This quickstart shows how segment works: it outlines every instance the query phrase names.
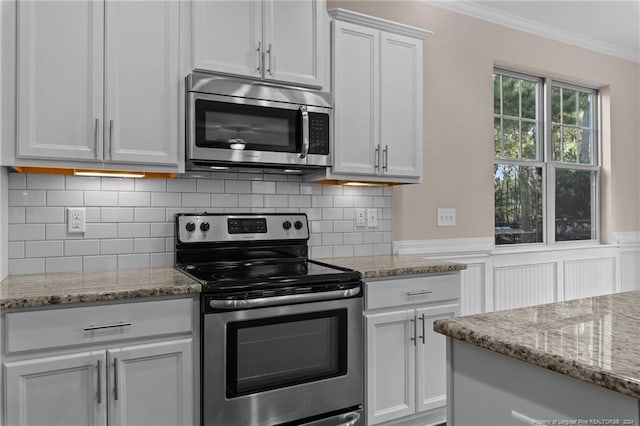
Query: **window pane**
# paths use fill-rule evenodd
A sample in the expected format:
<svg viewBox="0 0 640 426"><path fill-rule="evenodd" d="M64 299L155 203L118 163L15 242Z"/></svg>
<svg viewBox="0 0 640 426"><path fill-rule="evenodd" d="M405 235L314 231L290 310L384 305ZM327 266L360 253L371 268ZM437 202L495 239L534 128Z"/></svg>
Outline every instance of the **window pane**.
<svg viewBox="0 0 640 426"><path fill-rule="evenodd" d="M579 141L581 135L578 129L574 128L568 128L564 127L562 133L563 137L562 150L562 161L568 163L577 163L577 148Z"/></svg>
<svg viewBox="0 0 640 426"><path fill-rule="evenodd" d="M562 127L558 125L552 125L552 135L553 153L554 161L562 161Z"/></svg>
<svg viewBox="0 0 640 426"><path fill-rule="evenodd" d="M501 119L499 118L494 118L494 154L496 158L502 156L502 149L501 136L502 136Z"/></svg>
<svg viewBox="0 0 640 426"><path fill-rule="evenodd" d="M575 91L563 88L562 91L562 112L563 124L569 124L573 125L577 124L577 118L576 114L577 110L577 92Z"/></svg>
<svg viewBox="0 0 640 426"><path fill-rule="evenodd" d="M584 240L595 238L592 213L592 183L596 176L594 171L584 171L560 169L556 169L556 185L555 208L556 212L555 235L556 241Z"/></svg>
<svg viewBox="0 0 640 426"><path fill-rule="evenodd" d="M551 88L551 101L552 123L561 123L561 89L556 87Z"/></svg>
<svg viewBox="0 0 640 426"><path fill-rule="evenodd" d="M524 243L535 243L543 241L542 211L543 204L542 193L542 168L538 167L497 164L494 168L495 222L495 241L497 245Z"/></svg>
<svg viewBox="0 0 640 426"><path fill-rule="evenodd" d="M592 142L591 144L592 136L592 131L587 129L582 129L577 131L581 132L580 133L580 144L578 147L579 151L578 158L578 162L581 164L592 164Z"/></svg>
<svg viewBox="0 0 640 426"><path fill-rule="evenodd" d="M505 158L519 158L519 147L520 143L519 136L520 131L519 128L519 121L515 120L503 119L503 151L501 156Z"/></svg>
<svg viewBox="0 0 640 426"><path fill-rule="evenodd" d="M500 106L501 102L500 91L500 75L496 74L493 75L494 93L494 114L500 114Z"/></svg>
<svg viewBox="0 0 640 426"><path fill-rule="evenodd" d="M536 149L535 151L536 143L536 127L535 123L522 121L521 126L521 157L528 159L536 159Z"/></svg>
<svg viewBox="0 0 640 426"><path fill-rule="evenodd" d="M519 117L519 96L520 80L512 77L502 76L502 82L503 110L502 114L517 117Z"/></svg>
<svg viewBox="0 0 640 426"><path fill-rule="evenodd" d="M536 83L530 81L522 80L521 85L522 118L536 119Z"/></svg>
<svg viewBox="0 0 640 426"><path fill-rule="evenodd" d="M585 127L591 127L591 123L592 121L591 116L592 112L591 105L591 94L585 93L579 93L578 95L579 99L578 120L580 126Z"/></svg>

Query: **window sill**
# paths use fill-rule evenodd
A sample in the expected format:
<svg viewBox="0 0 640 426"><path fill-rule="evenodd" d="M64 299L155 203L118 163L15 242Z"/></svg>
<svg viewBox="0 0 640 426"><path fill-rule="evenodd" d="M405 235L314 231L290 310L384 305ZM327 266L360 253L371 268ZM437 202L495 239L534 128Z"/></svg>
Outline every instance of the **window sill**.
<svg viewBox="0 0 640 426"><path fill-rule="evenodd" d="M584 242L558 243L552 245L538 244L504 245L506 246L495 246L493 251L491 253L492 255L511 254L534 253L545 252L564 251L590 249L594 249L617 248L618 246L614 244L605 244L595 241L586 241Z"/></svg>

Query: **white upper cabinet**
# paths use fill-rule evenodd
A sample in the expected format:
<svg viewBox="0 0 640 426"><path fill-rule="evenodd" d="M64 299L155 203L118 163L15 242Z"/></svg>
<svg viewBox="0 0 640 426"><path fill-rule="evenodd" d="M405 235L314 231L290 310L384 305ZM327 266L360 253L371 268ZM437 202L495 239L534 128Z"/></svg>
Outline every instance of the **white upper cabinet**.
<svg viewBox="0 0 640 426"><path fill-rule="evenodd" d="M106 9L105 120L106 160L116 162L161 164L172 165L177 164L179 140L178 120L180 72L179 67L179 1L139 1L106 1Z"/></svg>
<svg viewBox="0 0 640 426"><path fill-rule="evenodd" d="M180 3L173 1L19 1L17 9L17 142L14 163L18 165L41 165L65 167L115 167L123 165L132 170L137 165L146 170L179 171L184 167L180 155L184 138L179 130L180 91L182 80L180 73Z"/></svg>
<svg viewBox="0 0 640 426"><path fill-rule="evenodd" d="M329 89L326 80L329 64L328 50L329 46L328 22L324 0L287 1L282 0L226 1L207 2L195 0L192 7L194 69L218 72L289 83L320 89Z"/></svg>
<svg viewBox="0 0 640 426"><path fill-rule="evenodd" d="M98 149L103 111L103 45L104 35L103 4L91 1L76 2L44 1L19 1L17 5L18 24L17 45L17 156L21 158L55 158L89 160L99 160Z"/></svg>
<svg viewBox="0 0 640 426"><path fill-rule="evenodd" d="M333 9L328 12L334 19L332 26L332 76L334 99L333 168L312 178L319 179L354 180L398 183L418 183L422 180L423 106L423 39L431 32L341 9Z"/></svg>

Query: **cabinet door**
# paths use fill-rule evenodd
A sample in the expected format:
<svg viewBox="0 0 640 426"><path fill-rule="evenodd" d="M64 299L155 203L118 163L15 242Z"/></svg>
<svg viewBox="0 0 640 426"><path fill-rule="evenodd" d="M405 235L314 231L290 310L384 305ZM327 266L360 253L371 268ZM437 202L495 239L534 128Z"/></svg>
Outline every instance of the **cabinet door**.
<svg viewBox="0 0 640 426"><path fill-rule="evenodd" d="M435 320L450 318L459 314L459 304L449 304L433 307L416 309L418 330L417 361L417 408L418 412L446 406L446 337L433 331L433 324Z"/></svg>
<svg viewBox="0 0 640 426"><path fill-rule="evenodd" d="M32 425L45 426L49 425L82 426L106 426L107 417L106 374L105 351L98 351L4 363L5 379L5 417L9 426L28 426Z"/></svg>
<svg viewBox="0 0 640 426"><path fill-rule="evenodd" d="M18 86L16 99L17 105L17 147L16 154L18 158L30 158L80 160L97 160L101 158L99 151L103 111L103 2L88 1L17 1L18 26L17 31L17 66Z"/></svg>
<svg viewBox="0 0 640 426"><path fill-rule="evenodd" d="M385 313L365 315L366 331L366 368L367 374L366 401L368 424L375 424L409 415L415 413L415 341L411 340L416 332L413 309Z"/></svg>
<svg viewBox="0 0 640 426"><path fill-rule="evenodd" d="M108 351L110 387L109 415L111 426L136 426L189 425L194 423L194 409L193 388L195 384L193 378L192 338L127 347Z"/></svg>
<svg viewBox="0 0 640 426"><path fill-rule="evenodd" d="M106 26L105 139L107 147L106 161L164 165L175 165L178 161L178 147L183 139L178 131L179 89L181 81L179 70L180 63L179 50L179 1L106 1Z"/></svg>
<svg viewBox="0 0 640 426"><path fill-rule="evenodd" d="M379 157L380 151L376 152L379 142L379 31L344 22L333 21L333 68L332 79L334 86L334 121L335 125L334 138L334 162L333 171L339 173L373 175L378 172Z"/></svg>
<svg viewBox="0 0 640 426"><path fill-rule="evenodd" d="M422 172L422 100L423 96L422 89L423 81L422 64L423 58L422 41L390 33L381 32L381 40L380 103L381 107L380 128L380 143L382 147L382 170L385 175L408 177L420 177Z"/></svg>
<svg viewBox="0 0 640 426"><path fill-rule="evenodd" d="M262 77L261 58L261 51L266 51L262 45L262 1L241 1L235 0L217 1L204 1L200 0L192 2L194 68L207 71L213 71L257 77Z"/></svg>
<svg viewBox="0 0 640 426"><path fill-rule="evenodd" d="M323 0L292 1L274 0L264 0L264 50L265 54L264 73L265 78L290 82L322 88L323 69L329 61L327 47L329 40L324 38L325 32L324 28L326 11L326 6Z"/></svg>

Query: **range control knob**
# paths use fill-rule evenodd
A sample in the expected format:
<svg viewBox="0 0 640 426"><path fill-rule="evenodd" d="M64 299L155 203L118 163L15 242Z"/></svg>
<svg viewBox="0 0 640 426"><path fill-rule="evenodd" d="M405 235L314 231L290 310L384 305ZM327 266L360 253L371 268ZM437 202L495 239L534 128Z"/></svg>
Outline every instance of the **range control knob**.
<svg viewBox="0 0 640 426"><path fill-rule="evenodd" d="M294 224L294 226L296 230L300 230L303 226L303 223L300 221L296 221Z"/></svg>
<svg viewBox="0 0 640 426"><path fill-rule="evenodd" d="M207 222L202 222L200 225L200 230L203 232L207 232L210 228L210 224Z"/></svg>
<svg viewBox="0 0 640 426"><path fill-rule="evenodd" d="M286 220L288 221L284 221L282 225L285 230L289 230L290 229L292 225L290 221Z"/></svg>
<svg viewBox="0 0 640 426"><path fill-rule="evenodd" d="M189 232L193 232L196 228L196 227L195 223L191 222L188 222L186 225L186 230Z"/></svg>

